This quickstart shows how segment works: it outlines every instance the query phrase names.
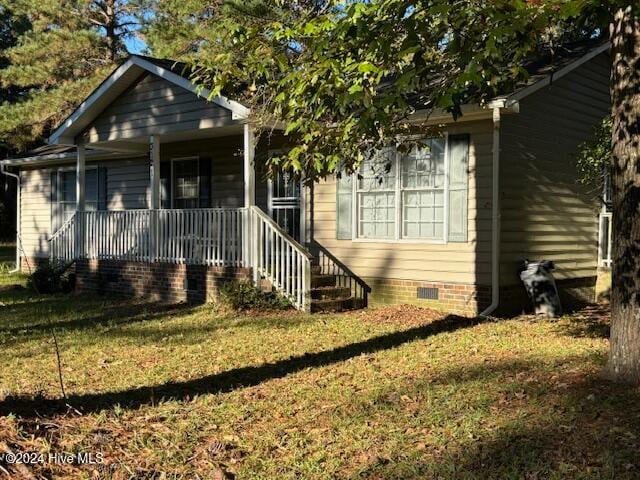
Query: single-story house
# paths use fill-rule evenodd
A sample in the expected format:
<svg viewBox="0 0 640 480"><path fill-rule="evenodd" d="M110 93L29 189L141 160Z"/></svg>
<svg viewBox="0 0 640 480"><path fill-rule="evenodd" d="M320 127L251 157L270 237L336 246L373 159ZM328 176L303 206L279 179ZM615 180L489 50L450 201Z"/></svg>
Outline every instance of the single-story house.
<svg viewBox="0 0 640 480"><path fill-rule="evenodd" d="M517 271L524 258L554 260L556 281L564 301L592 300L597 268L598 232L597 200L579 184L574 160L579 146L610 111L608 45L593 45L566 52L553 60L530 64L531 81L485 105L466 105L457 121L444 112L431 112L428 123L444 125L442 136L420 139L425 147L410 150L391 148L376 153L356 178L333 176L306 186L287 171L265 176L265 158L284 146L282 134L257 135L248 108L224 96L206 100L210 92L197 89L175 62L131 55L50 135L47 146L18 158L2 160L2 170L19 178L18 256L24 270L47 258L75 261L78 291L110 291L169 299L216 298L221 281L246 278L265 288L273 288L287 296L299 309L318 310L383 303L411 303L471 314L518 310L527 304ZM381 174L373 167L382 160L392 166Z"/></svg>

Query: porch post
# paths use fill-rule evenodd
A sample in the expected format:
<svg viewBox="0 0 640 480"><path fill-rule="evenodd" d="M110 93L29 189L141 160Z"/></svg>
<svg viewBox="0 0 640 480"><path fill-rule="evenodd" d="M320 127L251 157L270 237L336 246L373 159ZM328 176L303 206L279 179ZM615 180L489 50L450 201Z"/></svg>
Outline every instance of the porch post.
<svg viewBox="0 0 640 480"><path fill-rule="evenodd" d="M151 194L150 203L150 215L149 250L150 260L154 262L157 257L158 247L158 211L160 207L160 140L158 136L152 135L149 139L150 179Z"/></svg>
<svg viewBox="0 0 640 480"><path fill-rule="evenodd" d="M255 153L254 132L252 127L248 123L244 125L244 207L250 207L255 205L255 176L254 159Z"/></svg>
<svg viewBox="0 0 640 480"><path fill-rule="evenodd" d="M76 228L76 257L81 258L84 256L85 237L85 229L84 214L86 206L85 195L85 183L86 161L86 149L84 144L78 144L77 149L76 174Z"/></svg>
<svg viewBox="0 0 640 480"><path fill-rule="evenodd" d="M150 209L155 210L160 208L160 141L158 136L150 136L149 144L150 154L150 170L151 196Z"/></svg>
<svg viewBox="0 0 640 480"><path fill-rule="evenodd" d="M249 267L253 267L253 274L254 282L257 282L257 271L253 264L254 251L258 241L253 236L251 230L253 218L250 207L255 206L255 168L254 164L255 150L255 141L253 129L249 123L244 124L244 144L243 148L244 158L244 206L246 210L243 223L243 231L244 235L243 242L243 247L245 266Z"/></svg>

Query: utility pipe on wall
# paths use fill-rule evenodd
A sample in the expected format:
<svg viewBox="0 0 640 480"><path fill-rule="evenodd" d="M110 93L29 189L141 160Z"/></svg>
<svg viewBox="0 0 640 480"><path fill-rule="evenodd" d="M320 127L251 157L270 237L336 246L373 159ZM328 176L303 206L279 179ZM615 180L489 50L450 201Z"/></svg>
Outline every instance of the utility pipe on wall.
<svg viewBox="0 0 640 480"><path fill-rule="evenodd" d="M493 107L493 141L492 164L492 222L491 277L491 303L480 315L482 318L488 316L496 310L499 304L500 262L500 206L499 202L500 198L499 182L500 166L500 137L501 109L503 105L497 105Z"/></svg>
<svg viewBox="0 0 640 480"><path fill-rule="evenodd" d="M8 273L14 273L20 270L20 236L21 232L20 228L21 220L21 183L19 174L15 174L11 172L7 171L5 165L0 163L0 173L15 178L17 183L16 216L16 268Z"/></svg>

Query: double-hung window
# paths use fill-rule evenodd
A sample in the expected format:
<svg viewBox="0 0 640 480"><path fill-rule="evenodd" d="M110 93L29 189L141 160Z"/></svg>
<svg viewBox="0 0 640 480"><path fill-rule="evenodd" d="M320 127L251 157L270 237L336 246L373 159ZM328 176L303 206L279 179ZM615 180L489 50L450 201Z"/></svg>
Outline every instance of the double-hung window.
<svg viewBox="0 0 640 480"><path fill-rule="evenodd" d="M402 213L402 226L401 237L409 239L420 239L439 240L443 239L445 214L445 184L446 178L445 143L444 139L423 139L420 144L404 154L399 154L399 160L402 166L400 187L401 191Z"/></svg>
<svg viewBox="0 0 640 480"><path fill-rule="evenodd" d="M391 239L395 237L396 199L396 174L395 149L387 148L375 154L363 164L356 183L358 238L374 238Z"/></svg>
<svg viewBox="0 0 640 480"><path fill-rule="evenodd" d="M174 186L173 207L180 209L198 208L199 202L199 160L196 156L192 158L178 159L173 159L173 182Z"/></svg>
<svg viewBox="0 0 640 480"><path fill-rule="evenodd" d="M430 241L434 242L467 241L468 135L452 135L447 137L416 139L401 148L389 147L376 152L363 162L358 175L352 179L344 174L338 181L337 196L337 239L397 241Z"/></svg>
<svg viewBox="0 0 640 480"><path fill-rule="evenodd" d="M212 160L209 156L191 156L187 157L174 158L160 162L160 194L161 208L166 209L174 208L179 209L212 208L212 189L213 185Z"/></svg>
<svg viewBox="0 0 640 480"><path fill-rule="evenodd" d="M58 229L65 221L73 215L76 210L76 173L75 169L69 168L61 168L52 172L51 180L52 184L52 219L54 231ZM98 169L95 167L87 167L85 173L85 211L96 211L98 207Z"/></svg>

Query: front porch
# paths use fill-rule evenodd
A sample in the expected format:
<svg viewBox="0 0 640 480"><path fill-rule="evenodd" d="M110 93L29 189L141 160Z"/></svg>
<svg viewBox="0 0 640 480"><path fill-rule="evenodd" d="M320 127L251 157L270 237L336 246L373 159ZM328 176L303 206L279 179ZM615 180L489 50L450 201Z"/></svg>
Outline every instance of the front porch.
<svg viewBox="0 0 640 480"><path fill-rule="evenodd" d="M118 264L129 266L133 263L161 265L176 265L214 267L211 271L220 272L219 278L232 278L241 272L243 278L250 278L257 284L265 283L286 296L297 309L306 310L311 309L311 295L313 287L317 287L318 277L312 282L312 255L259 208L254 206L238 208L185 209L171 209L77 212L49 239L50 259L67 262L81 262L90 269L97 270L107 265L106 279ZM187 291L196 289L188 287L189 277L185 274L183 290ZM109 283L118 283L112 278Z"/></svg>
<svg viewBox="0 0 640 480"><path fill-rule="evenodd" d="M228 127L149 136L130 138L125 144L120 140L105 140L76 146L75 167L65 166L52 170L52 216L52 233L47 240L47 254L52 260L76 264L81 289L96 289L176 300L214 300L222 282L234 279L250 279L258 287L277 290L299 310L340 310L366 304L367 287L307 237L307 203L301 181L293 176L280 173L268 177L264 164L270 151L281 144L277 139L258 147L251 127L247 122ZM117 152L118 157L94 160L94 150Z"/></svg>

